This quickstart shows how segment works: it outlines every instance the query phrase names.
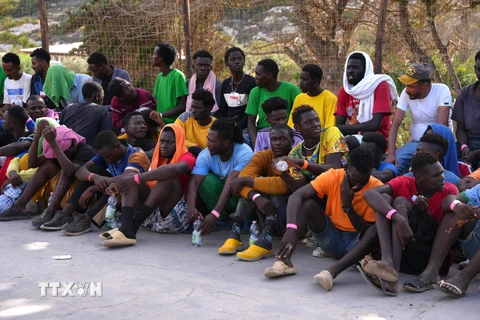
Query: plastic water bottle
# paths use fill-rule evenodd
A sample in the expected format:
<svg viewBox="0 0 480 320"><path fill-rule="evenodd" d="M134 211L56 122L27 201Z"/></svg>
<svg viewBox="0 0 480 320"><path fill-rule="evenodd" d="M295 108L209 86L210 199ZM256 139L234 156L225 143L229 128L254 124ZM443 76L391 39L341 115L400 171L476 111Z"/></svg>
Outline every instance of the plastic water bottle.
<svg viewBox="0 0 480 320"><path fill-rule="evenodd" d="M115 223L116 206L117 202L116 198L113 194L112 196L110 196L108 200L107 207L106 211L105 218L106 223L109 228L113 228Z"/></svg>
<svg viewBox="0 0 480 320"><path fill-rule="evenodd" d="M120 228L121 226L121 213L120 211L116 211L115 216L114 223L113 221L112 228Z"/></svg>
<svg viewBox="0 0 480 320"><path fill-rule="evenodd" d="M54 192L51 192L49 197L48 200L47 208L49 207L53 199Z"/></svg>
<svg viewBox="0 0 480 320"><path fill-rule="evenodd" d="M255 221L253 221L251 225L250 230L249 244L250 246L255 243L258 239L259 232L257 222Z"/></svg>
<svg viewBox="0 0 480 320"><path fill-rule="evenodd" d="M200 225L201 221L198 217L197 219L193 224L192 241L192 245L196 247L202 246L202 238L199 230L198 229Z"/></svg>

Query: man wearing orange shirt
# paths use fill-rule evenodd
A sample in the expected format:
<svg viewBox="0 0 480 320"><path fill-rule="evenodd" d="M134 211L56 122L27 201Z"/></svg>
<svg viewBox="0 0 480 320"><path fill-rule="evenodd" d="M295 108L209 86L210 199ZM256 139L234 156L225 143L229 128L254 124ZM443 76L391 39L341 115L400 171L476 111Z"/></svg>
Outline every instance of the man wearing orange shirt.
<svg viewBox="0 0 480 320"><path fill-rule="evenodd" d="M382 185L379 180L371 176L374 164L374 156L371 151L364 148L357 148L349 153L349 160L346 169L332 169L320 175L309 184L297 190L289 199L287 207L287 229L282 239L281 247L277 255L277 260L273 266L265 269L264 277L276 277L297 273L291 261L291 255L295 252L295 248L299 238L308 228L321 248L330 256L339 259L351 250L359 241L364 229L375 222L375 212L371 209L363 198L364 191ZM325 211L319 204L319 199L327 196Z"/></svg>

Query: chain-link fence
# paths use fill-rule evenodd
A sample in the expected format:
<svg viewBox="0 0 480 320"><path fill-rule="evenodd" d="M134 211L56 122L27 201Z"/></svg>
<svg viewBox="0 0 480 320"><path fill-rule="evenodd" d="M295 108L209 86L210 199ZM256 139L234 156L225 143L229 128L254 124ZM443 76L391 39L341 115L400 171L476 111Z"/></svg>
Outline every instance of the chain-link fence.
<svg viewBox="0 0 480 320"><path fill-rule="evenodd" d="M227 78L228 73L223 60L224 51L231 46L240 46L247 54L246 70L252 75L257 61L266 57L274 58L280 66L279 79L297 83L300 67L306 63L318 63L324 70L323 86L335 92L340 88L346 55L353 50L365 51L374 59L376 41L383 40L383 56L382 70L396 79L412 61L423 61L434 65L434 81L447 83L455 95L460 87L475 81L473 57L480 47L480 37L474 37L480 21L479 0L379 0L375 1L365 0L188 0L46 0L51 50L56 44L83 43L77 48L62 54L62 63L77 72L87 72L85 57L90 53L100 49L111 63L130 72L135 86L151 90L159 70L152 68L152 54L157 42L165 41L174 45L180 54L174 65L188 75L186 41L190 42L192 55L198 49L208 49L214 57L213 69L219 79ZM18 51L25 48L39 46L40 41L38 0L0 0L0 51ZM378 17L384 3L388 2L385 33L377 33ZM185 34L187 3L190 10L189 35ZM21 61L28 72L28 56Z"/></svg>

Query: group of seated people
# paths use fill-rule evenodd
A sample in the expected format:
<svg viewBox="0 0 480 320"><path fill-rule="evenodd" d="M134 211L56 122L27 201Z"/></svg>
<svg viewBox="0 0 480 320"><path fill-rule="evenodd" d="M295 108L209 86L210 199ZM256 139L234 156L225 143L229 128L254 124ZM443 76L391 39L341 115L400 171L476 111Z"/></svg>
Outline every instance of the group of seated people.
<svg viewBox="0 0 480 320"><path fill-rule="evenodd" d="M337 96L320 86L323 74L319 65L309 64L302 68L299 88L291 83L278 80L279 67L273 59L259 60L253 77L244 72L245 54L239 47L227 49L224 60L232 75L222 83L211 70L212 54L202 49L193 55L195 75L187 81L181 71L172 67L177 52L169 43L158 43L153 52L153 65L161 68L152 93L132 86L128 72L111 66L101 52L92 53L87 62L94 77L76 74L59 65L49 65L50 56L44 49L36 49L31 56L35 76L29 76L21 71L19 57L10 52L2 57L2 65L5 76L1 113L0 154L3 163L0 172L0 221L32 219L32 227L42 230L61 230L68 236L81 235L105 224L105 210L111 196L116 197L121 226L99 234L105 248L136 245L139 227L158 233L191 233L193 222L200 218L199 234L206 236L224 225L231 230L217 250L220 255L236 255L239 260L255 261L274 255L273 237L282 238L274 264L264 270L267 278L296 274L291 255L302 238L314 249L312 256L336 258L335 263L314 277L327 292L332 289L334 280L348 267L355 266L369 285L386 295L398 295L398 272L416 275L402 286L406 291L421 292L434 288L454 297L463 297L471 281L480 271L480 223L478 219L480 200L480 133L476 132L480 92L479 81L462 89L453 107L449 87L431 81L431 66L414 62L399 80L406 86L398 98L396 84L388 75L374 74L371 57L360 51L351 53L346 61L342 87ZM462 271L446 281L439 278L447 275L453 262L452 248L456 243L468 259ZM397 149L398 130L409 109L412 118L411 141ZM261 228L258 238L251 246L244 245L245 231L254 219ZM480 80L480 51L475 57L475 71ZM455 136L452 130L451 119L456 122ZM396 99L398 103L393 113L392 104Z"/></svg>

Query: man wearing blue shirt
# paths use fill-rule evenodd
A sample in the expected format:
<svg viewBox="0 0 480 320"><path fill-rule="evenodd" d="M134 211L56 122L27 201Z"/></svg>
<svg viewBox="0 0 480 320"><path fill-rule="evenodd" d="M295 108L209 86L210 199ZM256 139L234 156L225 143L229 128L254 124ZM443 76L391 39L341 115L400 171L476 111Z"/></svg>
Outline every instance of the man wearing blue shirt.
<svg viewBox="0 0 480 320"><path fill-rule="evenodd" d="M244 143L243 134L241 129L233 120L226 118L222 118L215 121L212 125L207 136L207 149L203 150L199 155L193 171L187 192L187 201L189 220L193 221L198 217L203 220L199 228L202 235L207 235L211 233L218 218L225 218L228 212L234 212L238 202L238 197L232 197L230 189L230 184L238 175L243 168L251 161L253 154L251 148ZM203 217L196 207L197 199L197 191L211 213Z"/></svg>
<svg viewBox="0 0 480 320"><path fill-rule="evenodd" d="M374 170L371 175L385 183L394 178L398 176L398 169L392 164L381 160L385 154L387 147L387 143L383 135L377 132L370 132L364 134L362 140L361 147L371 150L375 157L375 161Z"/></svg>

